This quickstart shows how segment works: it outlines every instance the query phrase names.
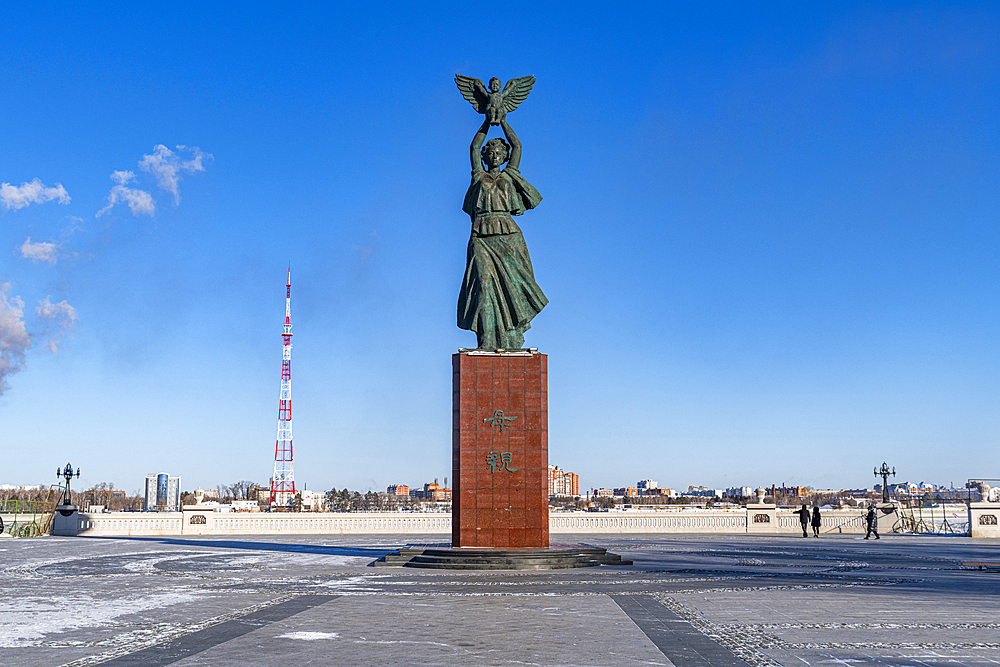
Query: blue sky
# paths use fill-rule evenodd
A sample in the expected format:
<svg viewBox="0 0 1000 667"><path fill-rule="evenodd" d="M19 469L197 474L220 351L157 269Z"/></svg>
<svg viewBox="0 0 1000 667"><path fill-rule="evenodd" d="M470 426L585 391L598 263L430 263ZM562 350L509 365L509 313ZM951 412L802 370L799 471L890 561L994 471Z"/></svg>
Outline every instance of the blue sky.
<svg viewBox="0 0 1000 667"><path fill-rule="evenodd" d="M134 491L148 471L181 474L185 488L269 477L273 463L286 265L293 269L293 383L297 482L313 489L418 484L450 473L450 354L476 340L454 324L470 222L460 209L469 178L468 145L481 119L455 89L453 75L538 78L531 95L509 119L525 146L520 170L545 199L519 220L549 305L534 321L525 343L549 354L550 461L580 474L582 487L620 486L650 477L667 486L805 484L820 488L871 485L874 464L894 464L902 480L961 484L968 477L1000 477L1000 268L1000 150L1000 9L993 3L860 3L854 4L651 3L646 5L489 3L291 7L244 3L215 8L202 3L5 6L9 26L0 55L0 183L1 341L8 369L0 402L1 483L48 483L67 460L81 467L84 487L104 480Z"/></svg>

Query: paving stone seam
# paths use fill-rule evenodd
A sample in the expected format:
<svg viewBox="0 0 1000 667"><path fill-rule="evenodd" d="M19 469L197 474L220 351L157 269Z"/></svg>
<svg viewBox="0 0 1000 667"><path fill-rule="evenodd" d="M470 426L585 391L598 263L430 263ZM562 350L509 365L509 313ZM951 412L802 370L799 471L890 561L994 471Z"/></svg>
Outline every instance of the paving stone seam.
<svg viewBox="0 0 1000 667"><path fill-rule="evenodd" d="M770 648L788 650L831 650L842 649L891 650L956 650L960 649L991 650L1000 649L1000 643L996 642L817 642L797 643L781 641L773 646L767 646L763 648Z"/></svg>
<svg viewBox="0 0 1000 667"><path fill-rule="evenodd" d="M653 572L669 574L708 573L718 573L718 577L712 579L719 579L725 577L735 579L799 578L836 579L845 579L844 574L856 568L827 568L822 570L803 572L773 572L745 573L741 571L718 569L703 569L686 568L674 570L657 570ZM902 582L920 581L914 579L895 577L878 577L878 580L894 580ZM866 575L865 579L871 579L877 576L876 571ZM883 568L895 570L904 568Z"/></svg>
<svg viewBox="0 0 1000 667"><path fill-rule="evenodd" d="M696 629L726 648L739 658L753 667L782 667L782 665L760 651L750 643L744 641L742 636L712 622L700 614L689 608L668 595L655 593L651 595L663 605L688 622Z"/></svg>
<svg viewBox="0 0 1000 667"><path fill-rule="evenodd" d="M609 596L639 629L672 664L684 667L746 667L747 663L722 644L668 608L650 595L615 595Z"/></svg>
<svg viewBox="0 0 1000 667"><path fill-rule="evenodd" d="M876 630L886 629L890 630L901 629L955 629L959 630L972 629L1000 629L1000 623L903 623L886 622L882 623L777 623L743 624L747 627L762 629L853 629Z"/></svg>
<svg viewBox="0 0 1000 667"><path fill-rule="evenodd" d="M742 575L720 570L726 573L718 576L706 577L687 577L671 581L690 582L745 581L758 579L793 578L803 578L812 577L837 582L832 585L839 585L843 582L850 583L868 583L879 584L886 582L895 584L904 583L920 583L924 579L893 577L872 577L818 576L814 573L792 574L780 573L752 574ZM562 580L542 579L535 581L491 581L455 579L443 581L406 579L399 581L367 581L374 585L400 586L439 585L462 586L523 586L536 584L548 586L561 585L617 585L622 582L611 580L603 581L566 579ZM669 583L665 578L657 579L627 579L622 583L631 584L660 584ZM324 579L316 576L317 585L334 585L338 579ZM685 574L675 570L656 570L649 573ZM497 576L508 576L506 571L500 571ZM822 583L818 582L814 585L827 585L826 581Z"/></svg>
<svg viewBox="0 0 1000 667"><path fill-rule="evenodd" d="M765 649L770 650L795 651L810 650L951 650L965 649L988 650L1000 648L1000 642L955 642L933 641L922 642L916 641L907 642L879 641L865 641L853 642L833 641L829 642L817 641L796 642L785 640L777 636L762 632L756 632L754 628L737 624L726 624L718 626L722 632L732 634L747 646L758 651Z"/></svg>
<svg viewBox="0 0 1000 667"><path fill-rule="evenodd" d="M829 560L841 557L814 552L781 550L764 547L758 548L734 548L723 551L705 551L670 549L659 552L677 555L688 555L702 557L706 556L715 557L732 557L736 554L741 553L757 554L792 557L805 560ZM961 559L903 552L879 551L867 550L864 555L894 558L906 560L929 561L959 565ZM857 555L857 551L852 550L825 548L830 552Z"/></svg>
<svg viewBox="0 0 1000 667"><path fill-rule="evenodd" d="M330 591L345 596L391 596L402 597L425 596L484 597L541 597L564 596L593 596L610 594L633 595L641 595L654 593L669 594L685 594L715 592L748 592L794 590L829 589L888 586L895 585L900 582L884 582L880 581L827 583L741 587L677 588L663 591L662 586L670 582L663 581L648 582L659 586L660 590L619 588L614 590L588 591L552 591L530 592L434 590L402 591L386 590L386 588L372 589L353 589L347 586L325 585L321 584L314 587L290 589L286 587L257 587L240 586L239 590L250 593L268 594L279 590L292 595L307 595ZM453 585L437 582L441 589ZM232 590L225 586L219 586L218 590ZM710 578L704 581L715 581ZM626 585L634 585L634 581Z"/></svg>
<svg viewBox="0 0 1000 667"><path fill-rule="evenodd" d="M819 642L790 642L762 630L767 629L790 629L822 626L816 629L844 629L854 625L856 629L898 629L899 624L716 624L668 595L662 594L652 594L655 598L701 631L753 665L775 667L781 665L762 652L762 649L787 651L820 650L955 650L963 649L988 650L1000 648L1000 643L994 642ZM910 624L921 626L925 629L979 629L966 626L985 626L985 630L1000 627L997 623L982 624ZM882 626L876 628L865 626ZM963 626L951 628L947 626Z"/></svg>
<svg viewBox="0 0 1000 667"><path fill-rule="evenodd" d="M170 624L171 629L156 635L125 646L113 649L100 654L83 658L61 665L61 667L87 667L98 664L142 650L194 633L230 620L235 620L300 596L296 594L286 594L271 600L244 608L237 611L213 617L200 622L186 623L182 626Z"/></svg>
<svg viewBox="0 0 1000 667"><path fill-rule="evenodd" d="M673 589L670 593L723 592L745 592L791 590L805 590L817 588L841 588L864 587L891 586L907 583L920 583L922 580L900 580L896 581L874 581L831 583L797 584L745 587L725 587L698 589Z"/></svg>

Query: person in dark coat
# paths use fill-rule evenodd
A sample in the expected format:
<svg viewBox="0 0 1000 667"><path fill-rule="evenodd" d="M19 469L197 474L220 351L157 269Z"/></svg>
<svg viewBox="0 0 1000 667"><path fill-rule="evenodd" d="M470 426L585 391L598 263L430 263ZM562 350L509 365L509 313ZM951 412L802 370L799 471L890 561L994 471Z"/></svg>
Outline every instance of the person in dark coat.
<svg viewBox="0 0 1000 667"><path fill-rule="evenodd" d="M820 510L818 506L814 506L812 513L811 523L815 537L819 537L819 530L821 525L821 521Z"/></svg>
<svg viewBox="0 0 1000 667"><path fill-rule="evenodd" d="M806 504L803 504L801 509L796 512L799 516L800 521L803 534L803 537L808 537L808 528L811 518L811 514Z"/></svg>
<svg viewBox="0 0 1000 667"><path fill-rule="evenodd" d="M874 534L876 540L880 538L877 529L877 516L875 503L871 503L865 518L866 522L866 535L864 539L869 539L870 535Z"/></svg>

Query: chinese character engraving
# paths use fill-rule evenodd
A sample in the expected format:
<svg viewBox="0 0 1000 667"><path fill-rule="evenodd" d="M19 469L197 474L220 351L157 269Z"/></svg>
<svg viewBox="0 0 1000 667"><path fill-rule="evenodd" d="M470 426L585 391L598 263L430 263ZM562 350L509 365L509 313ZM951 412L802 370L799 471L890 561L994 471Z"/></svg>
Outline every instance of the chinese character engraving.
<svg viewBox="0 0 1000 667"><path fill-rule="evenodd" d="M509 417L505 417L502 410L495 410L493 415L494 416L482 419L484 423L490 423L491 426L497 426L502 433L504 428L509 428L512 422L518 418L517 416Z"/></svg>
<svg viewBox="0 0 1000 667"><path fill-rule="evenodd" d="M486 459L487 467L491 472L496 473L505 470L509 472L515 472L519 469L513 469L509 467L512 461L512 452L503 452L493 451L488 453Z"/></svg>

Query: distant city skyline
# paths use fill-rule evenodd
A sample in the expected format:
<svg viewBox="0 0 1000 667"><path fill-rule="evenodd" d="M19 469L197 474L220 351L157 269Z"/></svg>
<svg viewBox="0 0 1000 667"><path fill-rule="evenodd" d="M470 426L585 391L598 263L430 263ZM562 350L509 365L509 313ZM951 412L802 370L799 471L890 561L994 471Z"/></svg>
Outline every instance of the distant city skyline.
<svg viewBox="0 0 1000 667"><path fill-rule="evenodd" d="M53 484L51 469L71 460L84 471L74 488L108 482L139 490L149 470L168 470L193 488L247 479L265 484L273 469L286 268L294 271L295 481L312 489L373 489L449 476L451 469L451 354L476 338L455 326L469 230L461 205L469 180L469 146L479 117L455 90L454 75L537 78L530 96L509 119L526 147L519 168L545 199L522 222L537 280L551 301L525 334L526 345L548 354L549 460L577 473L584 488L620 486L648 476L666 487L788 484L847 489L873 484L872 467L886 461L904 479L945 483L1000 476L1000 280L996 256L1000 241L1000 5L938 2L884 6L868 3L587 6L523 8L515 5L263 7L105 5L25 7L0 54L6 127L0 141L0 415L3 419L1 484ZM488 48L485 34L518 25L517 48Z"/></svg>

